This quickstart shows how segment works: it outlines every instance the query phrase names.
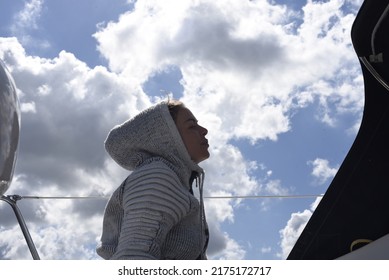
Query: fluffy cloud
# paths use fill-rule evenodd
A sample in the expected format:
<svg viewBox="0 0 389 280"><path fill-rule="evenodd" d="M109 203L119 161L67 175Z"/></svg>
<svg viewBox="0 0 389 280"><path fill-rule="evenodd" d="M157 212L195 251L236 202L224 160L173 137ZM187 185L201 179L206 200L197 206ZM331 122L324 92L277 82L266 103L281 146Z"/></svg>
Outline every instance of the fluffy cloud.
<svg viewBox="0 0 389 280"><path fill-rule="evenodd" d="M1 56L11 69L18 87L23 115L19 157L12 191L25 195L52 196L107 196L127 174L107 158L103 148L103 142L110 128L151 105L151 101L139 87L135 86L119 75L113 73L102 67L90 68L67 52L61 52L57 58L49 59L28 56L16 39L2 39ZM99 199L80 202L57 200L53 202L45 201L38 203L21 203L21 210L26 213L25 219L34 223L30 229L39 252L44 259L61 258L96 258L93 247L97 242L101 229L101 218L106 200ZM214 178L224 178L221 182L229 180L230 185L226 187L219 183L213 184L207 194L215 194L223 190L229 195L236 193L239 184L247 194L256 189L256 183L249 175L252 164L246 163L238 150L232 146L224 150L224 158L229 155L231 163L240 169L224 170L229 176L216 172ZM240 256L242 250L224 233L217 226L220 222L233 219L233 209L228 201L211 202L206 207L211 214L208 219L211 224L216 224L213 236L216 245L210 247L210 251L222 258L226 249L231 257L235 248ZM16 249L25 245L17 241L15 234L4 235L3 244L3 258L29 258L28 252ZM215 164L220 165L223 158L215 152L214 162L209 164L210 170L216 170ZM4 215L5 224L11 225L13 215ZM19 229L11 227L3 232L12 232ZM72 243L74 235L83 237ZM18 243L17 248L8 245ZM83 225L84 220L88 220L88 225Z"/></svg>
<svg viewBox="0 0 389 280"><path fill-rule="evenodd" d="M25 45L34 46L41 48L46 48L46 49L50 47L50 43L45 40L38 40L29 34L29 31L38 30L39 28L39 20L43 12L44 6L44 0L32 0L25 2L23 9L14 15L14 20L10 28L12 33L19 38L21 42Z"/></svg>
<svg viewBox="0 0 389 280"><path fill-rule="evenodd" d="M281 251L280 256L282 259L286 259L305 227L321 199L319 196L311 205L310 209L306 209L302 212L292 213L289 220L284 228L280 230L281 242L280 241Z"/></svg>
<svg viewBox="0 0 389 280"><path fill-rule="evenodd" d="M313 170L312 171L312 176L313 176L317 179L317 183L319 184L323 184L324 183L328 180L334 177L337 172L338 168L339 167L333 167L335 168L330 167L329 162L329 161L325 159L318 158L313 161L309 161L308 164L312 166Z"/></svg>
<svg viewBox="0 0 389 280"><path fill-rule="evenodd" d="M229 137L246 137L254 142L266 138L276 140L278 135L291 129L289 115L292 108L306 105L307 100L319 99L326 117L323 121L330 122L337 112L329 112L329 99L342 103L340 108L360 108L361 96L353 94L362 84L354 81L360 76L358 63L351 49L349 37L353 14L344 14L341 8L345 1L310 2L303 8L302 24L298 25L294 21L297 14L283 6L270 4L266 1L230 1L226 2L192 1L166 1L162 3L150 0L136 2L135 9L121 16L119 21L110 23L95 34L102 55L107 59L112 70L122 73L138 83L146 80L151 74L173 65L181 70L185 101L202 113L211 112L221 121L216 129L229 133ZM333 83L339 78L339 89L326 90L320 85Z"/></svg>
<svg viewBox="0 0 389 280"><path fill-rule="evenodd" d="M19 91L22 113L22 124L17 171L12 187L14 192L22 195L55 196L106 196L125 177L125 173L107 160L103 147L103 143L108 130L116 123L123 120L150 105L148 99L140 92L135 91L128 97L128 86L124 80L101 67L90 69L70 53L62 52L56 59L45 59L26 55L23 48L16 39L1 39L0 55L11 69ZM91 247L95 246L101 227L101 215L106 202L104 199L85 201L81 204L77 201L40 201L40 203L18 202L26 220L33 223L30 229L42 258L46 259L59 258L91 258L95 256ZM16 248L24 248L24 244L17 235L3 235L1 246L5 246L2 252L3 258L29 258L29 254ZM10 225L13 215L4 215L2 221ZM21 231L16 228L3 230L8 232ZM7 205L1 204L2 212ZM76 242L74 236L79 236Z"/></svg>
<svg viewBox="0 0 389 280"><path fill-rule="evenodd" d="M14 23L12 27L11 28L14 33L17 33L26 29L35 29L39 28L37 22L41 14L43 5L44 4L44 0L33 0L30 2L26 2L24 8L18 13L14 16Z"/></svg>

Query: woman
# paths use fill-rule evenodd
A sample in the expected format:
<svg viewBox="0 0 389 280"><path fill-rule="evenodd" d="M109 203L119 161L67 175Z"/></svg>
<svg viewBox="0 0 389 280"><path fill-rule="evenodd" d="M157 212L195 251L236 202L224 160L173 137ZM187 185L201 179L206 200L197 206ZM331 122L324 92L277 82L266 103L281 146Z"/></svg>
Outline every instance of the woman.
<svg viewBox="0 0 389 280"><path fill-rule="evenodd" d="M105 146L111 157L121 166L132 172L122 184L112 195L105 209L101 242L96 252L102 257L108 259L206 259L205 253L208 242L208 229L205 217L202 196L204 173L198 164L209 157L208 142L205 136L208 131L199 125L192 113L179 100L160 103L142 112L138 115L122 124L113 128L106 139ZM193 195L192 184L195 180L199 188L200 196L200 201Z"/></svg>

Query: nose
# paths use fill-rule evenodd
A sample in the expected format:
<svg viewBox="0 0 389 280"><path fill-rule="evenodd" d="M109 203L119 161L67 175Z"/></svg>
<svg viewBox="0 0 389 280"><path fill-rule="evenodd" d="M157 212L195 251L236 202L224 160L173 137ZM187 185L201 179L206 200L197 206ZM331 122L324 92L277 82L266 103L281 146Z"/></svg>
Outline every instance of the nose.
<svg viewBox="0 0 389 280"><path fill-rule="evenodd" d="M201 132L201 134L205 136L206 135L208 134L208 130L204 127L200 126Z"/></svg>

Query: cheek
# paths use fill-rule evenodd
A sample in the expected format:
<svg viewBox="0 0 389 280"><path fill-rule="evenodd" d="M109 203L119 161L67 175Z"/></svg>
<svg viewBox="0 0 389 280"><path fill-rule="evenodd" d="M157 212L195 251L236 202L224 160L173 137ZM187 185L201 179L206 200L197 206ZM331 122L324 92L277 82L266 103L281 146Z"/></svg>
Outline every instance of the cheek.
<svg viewBox="0 0 389 280"><path fill-rule="evenodd" d="M189 137L187 138L185 139L187 140L184 140L185 145L188 151L189 152L190 152L196 149L195 141L193 141L193 138Z"/></svg>
<svg viewBox="0 0 389 280"><path fill-rule="evenodd" d="M199 149L199 145L197 140L196 135L192 134L186 134L184 138L183 136L183 141L188 152L192 157L197 153Z"/></svg>

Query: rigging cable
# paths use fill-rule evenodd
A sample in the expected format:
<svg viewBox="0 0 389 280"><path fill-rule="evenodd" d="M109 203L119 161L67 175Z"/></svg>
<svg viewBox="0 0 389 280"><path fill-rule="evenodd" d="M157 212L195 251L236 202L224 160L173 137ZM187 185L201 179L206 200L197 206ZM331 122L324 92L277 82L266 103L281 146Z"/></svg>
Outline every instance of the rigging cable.
<svg viewBox="0 0 389 280"><path fill-rule="evenodd" d="M370 55L370 61L365 57L359 57L359 58L363 64L367 69L380 84L388 91L389 91L389 86L388 84L376 70L371 63L382 62L383 62L383 53L377 54L375 43L376 38L376 34L384 19L387 15L389 12L389 5L387 5L387 6L377 22L372 32L371 41L372 55Z"/></svg>
<svg viewBox="0 0 389 280"><path fill-rule="evenodd" d="M325 195L323 194L306 194L304 195L252 195L242 196L238 195L224 196L204 196L205 199L248 199L271 198L313 198L322 197ZM43 199L67 199L71 200L84 199L107 199L110 197L108 196L29 196L11 195L15 200L28 199L34 199L38 200Z"/></svg>

